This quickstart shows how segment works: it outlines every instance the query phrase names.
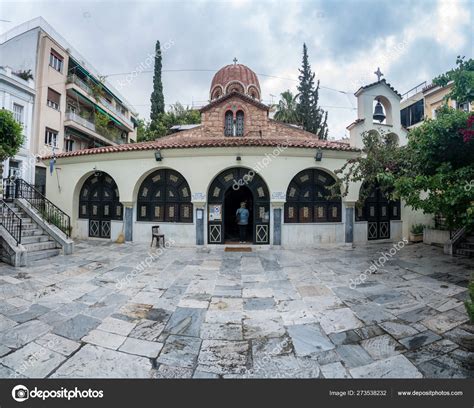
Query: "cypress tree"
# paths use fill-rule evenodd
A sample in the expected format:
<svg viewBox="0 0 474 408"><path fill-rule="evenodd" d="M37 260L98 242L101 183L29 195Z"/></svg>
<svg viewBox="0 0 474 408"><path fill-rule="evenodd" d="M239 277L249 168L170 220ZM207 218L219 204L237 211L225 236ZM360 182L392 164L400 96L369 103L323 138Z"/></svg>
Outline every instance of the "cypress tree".
<svg viewBox="0 0 474 408"><path fill-rule="evenodd" d="M309 131L311 124L311 113L313 96L312 93L314 85L314 73L312 73L308 58L307 49L306 44L303 44L303 55L302 66L299 70L300 74L298 78L299 82L297 89L298 91L298 100L297 111L300 122L304 129Z"/></svg>
<svg viewBox="0 0 474 408"><path fill-rule="evenodd" d="M151 122L150 126L152 130L158 130L161 118L165 111L164 97L163 92L163 88L161 76L162 72L162 59L160 43L158 40L155 47L155 61L154 68L153 87L153 91L151 95L151 112L150 116Z"/></svg>
<svg viewBox="0 0 474 408"><path fill-rule="evenodd" d="M321 139L326 140L328 135L327 122L327 112L318 106L319 98L319 91L320 85L318 80L316 87L314 81L315 75L312 71L308 60L308 56L306 44L303 44L303 55L302 66L299 70L299 84L297 88L299 93L298 98L297 112L303 129L315 134Z"/></svg>

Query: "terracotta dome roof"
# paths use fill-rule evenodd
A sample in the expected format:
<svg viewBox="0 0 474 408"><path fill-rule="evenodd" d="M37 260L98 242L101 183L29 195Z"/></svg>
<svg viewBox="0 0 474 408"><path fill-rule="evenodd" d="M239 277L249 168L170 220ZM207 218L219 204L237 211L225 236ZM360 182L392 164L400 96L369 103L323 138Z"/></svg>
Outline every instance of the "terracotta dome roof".
<svg viewBox="0 0 474 408"><path fill-rule="evenodd" d="M211 99L215 99L214 90L215 92L216 87L221 89L221 94L219 96L236 89L228 89L228 86L233 83L237 84L240 83L244 88L242 93L253 96L253 92L257 91L257 94L253 97L260 99L261 90L257 75L248 67L242 64L233 64L222 67L214 76L211 85L210 93Z"/></svg>

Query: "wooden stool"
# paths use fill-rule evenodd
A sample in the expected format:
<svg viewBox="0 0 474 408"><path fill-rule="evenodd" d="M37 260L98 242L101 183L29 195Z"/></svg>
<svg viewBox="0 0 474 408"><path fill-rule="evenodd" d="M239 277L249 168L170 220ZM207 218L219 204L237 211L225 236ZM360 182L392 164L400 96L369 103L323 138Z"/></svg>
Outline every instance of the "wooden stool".
<svg viewBox="0 0 474 408"><path fill-rule="evenodd" d="M164 248L165 242L165 235L159 233L159 228L161 228L157 225L158 226L152 226L152 238L151 245L149 246L153 246L153 243L156 238L157 246L160 246L160 240L162 241L162 245Z"/></svg>

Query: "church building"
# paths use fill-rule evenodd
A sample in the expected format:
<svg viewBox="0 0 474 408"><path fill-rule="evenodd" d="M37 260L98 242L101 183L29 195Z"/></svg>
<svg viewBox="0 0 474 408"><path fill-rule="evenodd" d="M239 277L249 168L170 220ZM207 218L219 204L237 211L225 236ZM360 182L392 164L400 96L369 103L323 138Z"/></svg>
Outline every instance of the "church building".
<svg viewBox="0 0 474 408"><path fill-rule="evenodd" d="M367 131L388 134L402 145L406 143L407 135L400 122L400 94L382 79L356 91L358 117L349 127L350 142L318 140L317 136L298 127L273 120L269 114L270 107L261 102L262 92L257 75L245 65L235 63L224 67L215 74L210 87L209 103L201 109L201 123L155 141L103 147L57 154L53 172L48 172L46 189L48 198L71 217L72 238L100 238L114 240L123 232L126 241L151 242L152 226L159 225L161 233L179 245L221 245L239 242L236 212L241 202L245 202L250 214L246 240L256 245L281 245L285 247L315 247L328 244L363 243L374 240L398 241L407 236L411 224L425 221L426 217L413 211L398 201L390 202L376 189L361 207L355 205L359 199L360 183L352 183L346 195L332 191L336 173L347 161L362 154L362 133ZM52 157L44 157L47 165ZM378 121L374 122L374 107Z"/></svg>

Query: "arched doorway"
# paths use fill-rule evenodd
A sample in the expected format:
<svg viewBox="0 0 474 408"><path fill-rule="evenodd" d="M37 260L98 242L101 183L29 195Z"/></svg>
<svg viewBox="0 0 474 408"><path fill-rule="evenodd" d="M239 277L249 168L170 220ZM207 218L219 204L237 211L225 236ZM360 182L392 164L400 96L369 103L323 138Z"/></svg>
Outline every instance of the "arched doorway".
<svg viewBox="0 0 474 408"><path fill-rule="evenodd" d="M390 223L391 220L400 220L400 200L390 200L387 192L384 192L378 185L374 185L370 190L364 203L358 203L356 210L356 221L367 221L367 234L368 241L369 240L389 239L391 234ZM360 190L365 190L370 189L368 185L364 184Z"/></svg>
<svg viewBox="0 0 474 408"><path fill-rule="evenodd" d="M270 199L268 189L263 179L251 169L237 167L223 171L212 182L208 192L208 244L223 244L227 242L238 242L238 229L236 221L236 211L242 201L246 201L250 214L249 225L247 229L247 240L255 244L269 244L270 230Z"/></svg>
<svg viewBox="0 0 474 408"><path fill-rule="evenodd" d="M123 207L119 199L119 193L118 188L113 178L106 173L102 172L96 172L85 181L81 189L79 199L79 218L84 218L89 220L88 233L89 237L100 238L111 238L111 220L123 220Z"/></svg>

